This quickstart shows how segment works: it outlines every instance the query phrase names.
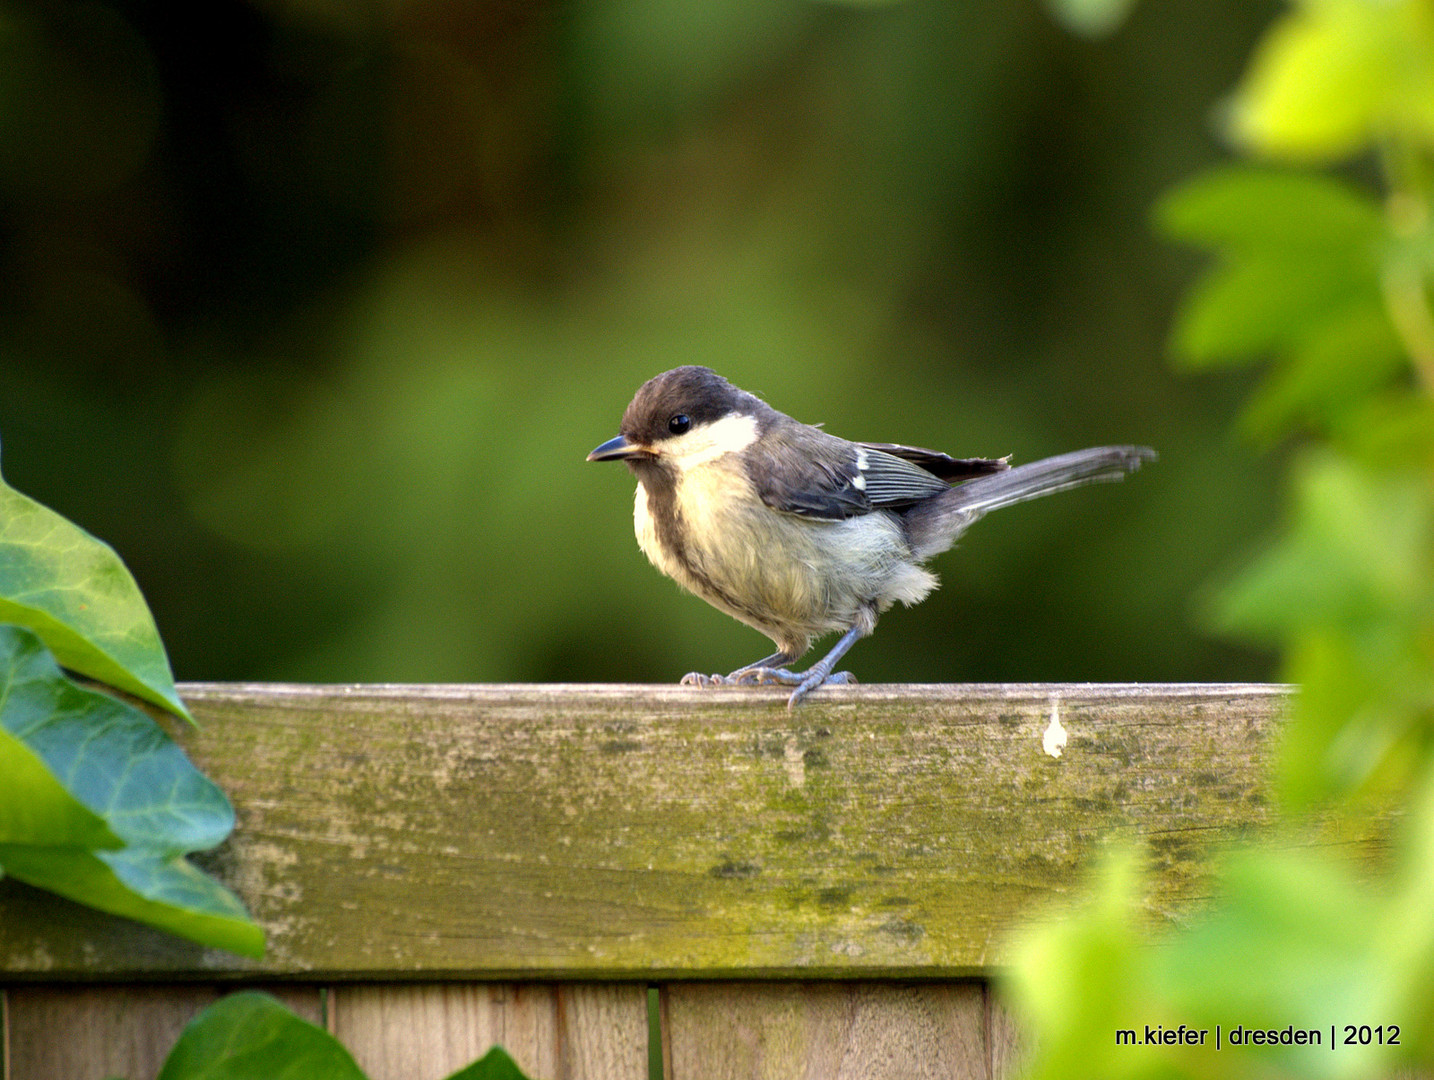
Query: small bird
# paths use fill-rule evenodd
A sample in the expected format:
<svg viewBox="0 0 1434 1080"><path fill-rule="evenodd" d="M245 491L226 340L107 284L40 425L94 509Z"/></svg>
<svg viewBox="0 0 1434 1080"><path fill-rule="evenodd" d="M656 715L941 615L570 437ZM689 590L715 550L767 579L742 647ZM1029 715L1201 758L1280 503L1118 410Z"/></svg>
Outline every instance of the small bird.
<svg viewBox="0 0 1434 1080"><path fill-rule="evenodd" d="M792 709L818 685L856 682L850 673L832 670L856 640L873 632L878 616L898 601L910 607L924 599L938 583L925 565L988 511L1090 482L1119 480L1156 454L1144 446L1115 446L1086 449L1012 468L1006 459L956 459L936 451L898 444L850 442L785 415L703 366L682 366L658 375L640 387L624 414L618 436L593 449L587 461L625 461L636 478L635 530L639 546L657 568L709 603L772 639L778 652L726 675L687 674L683 685L774 684L794 687L787 705ZM828 654L804 673L787 670L818 638L838 630L842 635Z"/></svg>

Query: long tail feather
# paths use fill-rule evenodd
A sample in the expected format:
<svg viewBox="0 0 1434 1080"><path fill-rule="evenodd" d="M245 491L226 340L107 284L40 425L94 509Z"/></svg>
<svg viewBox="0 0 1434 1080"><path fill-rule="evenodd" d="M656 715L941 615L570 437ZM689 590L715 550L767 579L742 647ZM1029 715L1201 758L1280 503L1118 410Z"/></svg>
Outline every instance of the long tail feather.
<svg viewBox="0 0 1434 1080"><path fill-rule="evenodd" d="M993 510L1089 483L1118 481L1158 455L1150 448L1136 446L1110 446L1085 449L1036 461L958 484L948 492L912 508L904 517L915 555L923 559L947 549L970 524Z"/></svg>

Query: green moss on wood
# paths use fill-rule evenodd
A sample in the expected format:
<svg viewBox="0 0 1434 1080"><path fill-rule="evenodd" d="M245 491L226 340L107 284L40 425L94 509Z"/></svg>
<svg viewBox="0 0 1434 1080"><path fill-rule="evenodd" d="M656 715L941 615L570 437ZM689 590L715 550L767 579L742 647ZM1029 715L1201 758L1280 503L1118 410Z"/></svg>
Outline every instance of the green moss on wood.
<svg viewBox="0 0 1434 1080"><path fill-rule="evenodd" d="M1003 931L1017 918L1074 890L1088 856L1106 835L1145 836L1158 877L1151 911L1176 913L1204 892L1202 855L1214 844L1269 824L1262 761L1285 697L1272 687L862 687L829 694L792 716L775 693L630 687L446 687L374 688L189 686L184 693L203 726L189 741L196 761L231 793L240 822L233 839L207 861L246 901L270 933L270 957L260 965L193 949L105 917L50 911L19 887L0 882L0 967L16 975L161 973L621 977L799 974L810 978L870 974L947 976L980 973L999 960ZM1054 699L1071 739L1059 761L1041 749Z"/></svg>

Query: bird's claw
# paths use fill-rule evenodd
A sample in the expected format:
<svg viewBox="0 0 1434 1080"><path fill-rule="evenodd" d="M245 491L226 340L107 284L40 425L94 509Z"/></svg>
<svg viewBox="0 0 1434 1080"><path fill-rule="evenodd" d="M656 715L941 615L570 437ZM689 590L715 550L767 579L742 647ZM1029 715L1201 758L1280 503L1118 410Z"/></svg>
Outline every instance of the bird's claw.
<svg viewBox="0 0 1434 1080"><path fill-rule="evenodd" d="M680 681L680 685L705 687L716 686L738 686L771 685L775 684L795 686L802 681L803 675L791 672L785 669L762 667L740 669L727 675L692 672L684 675Z"/></svg>
<svg viewBox="0 0 1434 1080"><path fill-rule="evenodd" d="M795 709L811 690L823 685L852 685L857 683L856 679L849 671L842 671L823 676L821 672L809 673L799 683L788 699L788 710Z"/></svg>
<svg viewBox="0 0 1434 1080"><path fill-rule="evenodd" d="M804 672L793 672L784 668L754 667L739 670L728 675L691 672L682 677L680 685L697 687L775 685L796 687L788 700L788 708L794 708L811 690L823 685L855 685L858 681L850 671L841 671L823 677L820 673Z"/></svg>
<svg viewBox="0 0 1434 1080"><path fill-rule="evenodd" d="M765 685L778 685L802 687L810 682L810 689L820 685L855 685L858 681L850 671L841 671L822 677L819 673L807 672L794 672L784 669L759 669L753 682Z"/></svg>
<svg viewBox="0 0 1434 1080"><path fill-rule="evenodd" d="M745 685L796 685L803 677L784 668L761 667L752 669L742 673L741 680Z"/></svg>

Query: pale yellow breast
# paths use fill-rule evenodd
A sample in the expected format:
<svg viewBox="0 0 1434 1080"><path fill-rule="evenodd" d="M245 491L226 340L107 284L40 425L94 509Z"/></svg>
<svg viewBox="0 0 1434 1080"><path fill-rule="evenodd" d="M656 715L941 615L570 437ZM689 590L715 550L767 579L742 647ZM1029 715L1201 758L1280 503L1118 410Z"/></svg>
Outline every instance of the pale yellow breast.
<svg viewBox="0 0 1434 1080"><path fill-rule="evenodd" d="M675 485L675 507L682 521L686 554L699 576L661 549L646 489L639 484L634 507L635 532L641 549L658 569L720 609L776 639L805 647L805 639L852 625L870 604L883 611L894 602L915 604L937 584L933 575L908 561L911 555L897 522L881 514L835 522L817 521L774 511L761 503L737 457L728 455L687 469Z"/></svg>
<svg viewBox="0 0 1434 1080"><path fill-rule="evenodd" d="M635 495L634 518L635 534L640 548L654 566L664 573L686 584L681 566L669 557L658 542L656 527L649 505L649 495L645 487L639 481Z"/></svg>

